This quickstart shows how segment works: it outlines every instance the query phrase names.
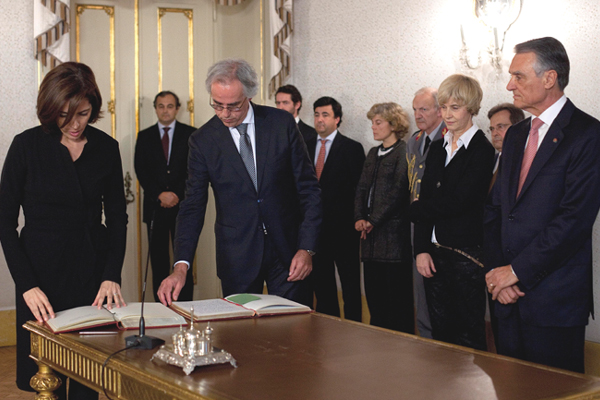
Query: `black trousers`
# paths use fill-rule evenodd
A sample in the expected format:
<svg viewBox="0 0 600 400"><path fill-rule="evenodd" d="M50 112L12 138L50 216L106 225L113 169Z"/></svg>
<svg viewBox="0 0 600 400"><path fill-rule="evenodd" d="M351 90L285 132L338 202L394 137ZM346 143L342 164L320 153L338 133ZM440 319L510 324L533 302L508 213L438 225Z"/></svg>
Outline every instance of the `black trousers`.
<svg viewBox="0 0 600 400"><path fill-rule="evenodd" d="M528 361L577 372L584 373L584 360L585 326L563 327L543 327L531 325L522 320L519 311L519 307L515 305L507 318L498 318L498 353Z"/></svg>
<svg viewBox="0 0 600 400"><path fill-rule="evenodd" d="M263 258L261 266L261 271L255 280L251 282L238 283L221 280L222 289L224 297L234 294L243 293L253 293L262 294L265 282L266 282L268 293L292 300L310 307L312 307L312 294L307 279L304 280L291 282L287 281L290 265L285 265L281 261L273 244L269 235L265 235Z"/></svg>
<svg viewBox="0 0 600 400"><path fill-rule="evenodd" d="M480 350L487 350L485 330L486 291L484 269L462 255L450 250L437 248L431 254L436 270L432 278L424 278L425 289L432 328L432 335L434 339ZM471 247L459 249L479 260L481 258L481 247Z"/></svg>
<svg viewBox="0 0 600 400"><path fill-rule="evenodd" d="M412 275L412 262L382 262L364 261L364 273L365 291L371 319L370 320L371 325L413 334L415 333L414 314L413 280Z"/></svg>
<svg viewBox="0 0 600 400"><path fill-rule="evenodd" d="M344 304L344 317L350 320L362 322L362 300L360 284L360 258L359 254L360 244L360 237L357 231L352 231L351 234L341 235L330 234L321 241L317 254L313 258L313 265L312 282L316 299L316 311L329 315L340 317L340 310L335 272L336 265L342 288L342 296Z"/></svg>
<svg viewBox="0 0 600 400"><path fill-rule="evenodd" d="M151 262L153 279L153 290L155 301L159 301L157 294L158 289L162 281L171 274L172 264L170 257L170 250L173 246L172 239L175 233L176 219L179 207L174 207L169 209L158 207L154 215L154 220L152 236L150 247L150 258ZM190 265L186 279L186 282L179 295L178 301L191 301L193 298L193 270ZM148 236L150 239L150 225L147 223Z"/></svg>

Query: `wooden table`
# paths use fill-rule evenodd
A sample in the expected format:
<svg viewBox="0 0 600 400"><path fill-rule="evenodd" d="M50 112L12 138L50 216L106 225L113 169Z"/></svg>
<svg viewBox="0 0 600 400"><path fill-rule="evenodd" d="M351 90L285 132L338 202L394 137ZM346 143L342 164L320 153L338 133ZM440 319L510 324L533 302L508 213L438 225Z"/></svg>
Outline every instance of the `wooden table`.
<svg viewBox="0 0 600 400"><path fill-rule="evenodd" d="M455 346L316 314L307 314L212 322L214 345L231 353L238 363L237 370L228 364L197 368L187 377L180 368L150 360L155 350L129 350L119 353L109 361L106 372L108 392L111 398L152 400L195 399L272 399L276 400L313 399L429 399L477 399L600 399L600 379ZM36 375L37 390L54 388L50 367L100 392L100 367L108 355L124 347L124 338L137 331L120 332L110 336L81 336L77 334L55 334L34 322L28 322L24 327L31 331L31 355L40 365L40 374ZM146 333L170 341L170 336L178 329L151 329ZM202 329L205 325L197 324L196 329Z"/></svg>

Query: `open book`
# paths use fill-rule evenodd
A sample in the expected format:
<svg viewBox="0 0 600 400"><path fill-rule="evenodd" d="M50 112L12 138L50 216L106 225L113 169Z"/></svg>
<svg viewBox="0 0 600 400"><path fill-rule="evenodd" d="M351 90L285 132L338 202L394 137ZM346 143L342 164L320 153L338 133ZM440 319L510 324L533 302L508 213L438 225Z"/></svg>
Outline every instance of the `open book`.
<svg viewBox="0 0 600 400"><path fill-rule="evenodd" d="M171 308L187 318L191 320L190 309L193 305L194 311L193 318L194 322L207 321L225 319L248 318L256 316L302 313L307 313L312 311L309 307L287 299L274 295L252 294L235 294L222 299L214 299L183 302L173 302Z"/></svg>
<svg viewBox="0 0 600 400"><path fill-rule="evenodd" d="M118 308L114 307L110 310L103 307L101 310L94 306L83 306L55 313L55 318L49 319L46 323L51 330L55 333L61 333L74 331L106 325L116 325L120 329L138 329L141 309L141 303L130 303L125 307ZM184 318L160 303L145 303L144 308L144 319L146 328L152 328L178 326L187 324Z"/></svg>

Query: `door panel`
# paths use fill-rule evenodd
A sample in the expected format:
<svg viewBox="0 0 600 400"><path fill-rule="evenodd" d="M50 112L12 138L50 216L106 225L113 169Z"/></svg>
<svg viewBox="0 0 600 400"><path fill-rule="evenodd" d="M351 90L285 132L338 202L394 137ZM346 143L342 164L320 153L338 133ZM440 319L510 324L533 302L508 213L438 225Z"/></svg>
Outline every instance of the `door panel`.
<svg viewBox="0 0 600 400"><path fill-rule="evenodd" d="M215 60L228 57L243 58L251 62L261 77L261 92L254 101L264 103L264 70L261 22L263 0L247 0L238 6L221 6L210 0L166 1L141 0L81 1L71 4L71 21L76 21L71 40L72 59L76 59L78 47L80 61L87 64L93 69L103 97L104 118L95 125L119 140L125 175L131 177L128 197L136 199L128 205L129 224L126 256L122 274L123 292L127 301L137 301L141 293L141 282L148 252L146 226L141 221L141 191L137 182L133 165L135 143L138 131L156 123L157 118L153 106L153 99L160 90L171 90L178 95L182 104L177 120L198 127L214 116L204 84L207 69ZM214 226L215 214L214 200L211 194L196 257L197 284L194 298L211 298L220 296L220 283L216 275ZM151 282L146 293L146 300L153 300Z"/></svg>

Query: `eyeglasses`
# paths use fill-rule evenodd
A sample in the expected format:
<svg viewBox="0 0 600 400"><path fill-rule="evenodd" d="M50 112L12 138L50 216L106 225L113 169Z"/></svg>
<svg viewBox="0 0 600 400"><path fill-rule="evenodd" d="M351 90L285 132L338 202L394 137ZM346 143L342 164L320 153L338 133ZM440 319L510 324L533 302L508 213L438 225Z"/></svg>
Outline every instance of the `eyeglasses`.
<svg viewBox="0 0 600 400"><path fill-rule="evenodd" d="M236 106L233 106L229 105L225 106L221 104L214 104L212 98L209 99L209 104L215 111L219 111L220 112L224 110L228 110L230 112L237 112L241 111L243 106L245 102L248 98L246 96L242 101L240 105Z"/></svg>
<svg viewBox="0 0 600 400"><path fill-rule="evenodd" d="M489 127L489 132L492 133L496 130L501 131L505 131L509 126L510 128L511 124L497 124L499 125Z"/></svg>

